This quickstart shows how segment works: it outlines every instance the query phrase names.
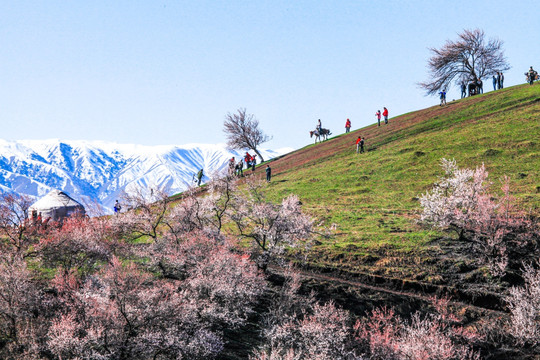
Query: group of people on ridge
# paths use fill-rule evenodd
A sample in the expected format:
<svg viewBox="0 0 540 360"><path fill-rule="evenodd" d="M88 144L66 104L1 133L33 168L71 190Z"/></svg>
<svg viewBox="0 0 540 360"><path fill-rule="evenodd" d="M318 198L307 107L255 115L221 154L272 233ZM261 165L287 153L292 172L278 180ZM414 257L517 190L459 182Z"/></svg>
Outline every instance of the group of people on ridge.
<svg viewBox="0 0 540 360"><path fill-rule="evenodd" d="M494 91L498 89L503 89L504 85L504 76L502 72L495 72L497 73L492 76L493 88Z"/></svg>
<svg viewBox="0 0 540 360"><path fill-rule="evenodd" d="M243 171L244 165L244 161L246 165L246 169L249 169L251 167L253 173L255 171L256 161L256 155L252 155L246 152L243 159L241 158L237 163L235 157L232 157L229 161L229 175L244 176Z"/></svg>
<svg viewBox="0 0 540 360"><path fill-rule="evenodd" d="M389 123L388 119L389 113L388 109L385 107L383 107L383 111L382 113L379 109L375 114L377 118L379 128L381 125L381 117L384 117L384 123L387 124ZM359 135L355 143L356 147L356 153L364 153L365 138ZM350 132L351 124L351 122L349 118L346 119L345 128L345 132L348 133ZM321 125L321 121L319 118L317 126L317 131Z"/></svg>
<svg viewBox="0 0 540 360"><path fill-rule="evenodd" d="M483 94L483 83L481 79L474 77L473 80L468 83L464 80L461 83L461 98L467 97L467 89L468 91L468 96L479 94ZM497 72L492 76L493 90L503 89L504 85L504 74L501 72ZM441 98L441 106L442 104L442 96Z"/></svg>
<svg viewBox="0 0 540 360"><path fill-rule="evenodd" d="M243 159L240 159L237 163L235 157L232 157L229 161L229 175L233 176L244 177L244 173L243 175L244 161L246 165L246 169L251 168L253 173L255 171L256 163L257 163L256 158L257 155L252 155L246 152ZM271 179L271 169L269 165L267 165L266 170L266 179L269 183Z"/></svg>
<svg viewBox="0 0 540 360"><path fill-rule="evenodd" d="M381 125L381 115L384 117L384 121L385 125L388 124L388 117L389 113L387 108L383 106L383 110L382 115L380 110L378 110L375 114L375 115L377 118L379 128Z"/></svg>

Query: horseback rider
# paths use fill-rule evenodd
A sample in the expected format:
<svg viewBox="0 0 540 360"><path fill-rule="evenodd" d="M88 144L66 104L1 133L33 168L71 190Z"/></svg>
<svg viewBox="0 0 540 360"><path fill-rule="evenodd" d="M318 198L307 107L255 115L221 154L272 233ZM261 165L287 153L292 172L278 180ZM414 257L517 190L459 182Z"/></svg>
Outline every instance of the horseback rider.
<svg viewBox="0 0 540 360"><path fill-rule="evenodd" d="M322 134L322 124L320 119L318 119L318 124L317 122L316 130L320 133L318 134Z"/></svg>

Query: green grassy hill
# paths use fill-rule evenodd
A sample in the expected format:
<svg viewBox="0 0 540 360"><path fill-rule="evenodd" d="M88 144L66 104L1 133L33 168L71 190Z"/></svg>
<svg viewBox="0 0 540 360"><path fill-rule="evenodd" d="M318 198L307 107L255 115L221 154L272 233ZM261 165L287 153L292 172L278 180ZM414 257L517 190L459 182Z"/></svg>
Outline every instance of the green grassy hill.
<svg viewBox="0 0 540 360"><path fill-rule="evenodd" d="M332 229L333 236L320 238L309 256L311 267L342 270L358 274L367 274L434 284L452 284L455 280L455 268L474 261L454 248L451 241L435 241L445 235L421 228L416 222L421 209L418 199L442 174L440 158L454 158L460 167L475 167L484 163L494 184L493 189L499 190L499 179L505 174L510 176L512 191L522 209L529 210L537 216L540 212L540 139L540 86L522 85L451 102L445 107L436 106L390 119L389 124L380 127L376 124L332 138L322 143L308 146L272 162L273 178L268 187L269 197L277 201L291 193L297 194L303 203L304 210ZM366 138L367 153L355 154L355 140L360 134ZM477 269L461 275L475 278L488 276L485 271ZM343 129L331 129L336 133Z"/></svg>

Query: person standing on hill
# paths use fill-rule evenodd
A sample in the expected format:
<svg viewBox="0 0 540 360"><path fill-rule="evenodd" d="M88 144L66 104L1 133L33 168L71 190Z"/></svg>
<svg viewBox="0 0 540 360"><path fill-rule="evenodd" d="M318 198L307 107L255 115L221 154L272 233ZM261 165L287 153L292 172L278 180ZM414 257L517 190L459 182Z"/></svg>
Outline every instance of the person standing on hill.
<svg viewBox="0 0 540 360"><path fill-rule="evenodd" d="M345 127L346 133L349 133L350 132L351 124L350 120L348 118L346 121Z"/></svg>
<svg viewBox="0 0 540 360"><path fill-rule="evenodd" d="M118 200L115 201L114 210L115 214L119 213L121 209L121 206L119 202L118 201Z"/></svg>
<svg viewBox="0 0 540 360"><path fill-rule="evenodd" d="M467 93L466 89L466 85L465 81L462 81L461 84L461 97L462 99L466 97Z"/></svg>
<svg viewBox="0 0 540 360"><path fill-rule="evenodd" d="M200 169L198 173L197 174L198 186L202 185L201 184L201 182L203 175L203 169Z"/></svg>
<svg viewBox="0 0 540 360"><path fill-rule="evenodd" d="M536 72L533 68L532 66L531 66L528 72L528 76L529 84L532 85L533 85L534 81L536 78L537 73Z"/></svg>
<svg viewBox="0 0 540 360"><path fill-rule="evenodd" d="M493 80L493 89L494 91L497 90L497 79L496 75L493 75L492 82ZM498 76L498 71L497 74Z"/></svg>
<svg viewBox="0 0 540 360"><path fill-rule="evenodd" d="M238 176L242 176L243 178L243 160L240 158L239 162L237 164L237 174Z"/></svg>
<svg viewBox="0 0 540 360"><path fill-rule="evenodd" d="M229 175L232 176L234 174L235 170L235 166L236 164L235 159L233 156L229 161Z"/></svg>
<svg viewBox="0 0 540 360"><path fill-rule="evenodd" d="M364 152L363 145L364 147L364 141L362 137L360 136L359 135L356 141L356 153L358 154L360 152Z"/></svg>
<svg viewBox="0 0 540 360"><path fill-rule="evenodd" d="M446 105L446 90L444 89L439 93L440 95L440 106Z"/></svg>
<svg viewBox="0 0 540 360"><path fill-rule="evenodd" d="M499 72L497 74L497 85L498 89L501 89L501 78L502 74L503 73Z"/></svg>
<svg viewBox="0 0 540 360"><path fill-rule="evenodd" d="M500 88L503 89L504 87L504 75L501 71L500 73Z"/></svg>
<svg viewBox="0 0 540 360"><path fill-rule="evenodd" d="M477 84L477 94L483 94L483 83L481 79L478 79Z"/></svg>
<svg viewBox="0 0 540 360"><path fill-rule="evenodd" d="M380 128L381 113L381 112L382 111L378 110L375 115L376 116L377 116L378 121L378 125Z"/></svg>
<svg viewBox="0 0 540 360"><path fill-rule="evenodd" d="M246 168L247 170L250 166L251 167L252 156L248 153L250 152L246 152L245 157L244 155L244 160L246 164Z"/></svg>
<svg viewBox="0 0 540 360"><path fill-rule="evenodd" d="M252 172L256 171L255 170L256 164L256 156L258 155L254 154L251 158L251 164Z"/></svg>
<svg viewBox="0 0 540 360"><path fill-rule="evenodd" d="M267 165L266 172L266 178L267 182L270 182L271 178L271 169L269 165Z"/></svg>
<svg viewBox="0 0 540 360"><path fill-rule="evenodd" d="M383 111L382 115L384 116L385 124L388 124L388 117L389 113L387 108L385 107L383 107Z"/></svg>

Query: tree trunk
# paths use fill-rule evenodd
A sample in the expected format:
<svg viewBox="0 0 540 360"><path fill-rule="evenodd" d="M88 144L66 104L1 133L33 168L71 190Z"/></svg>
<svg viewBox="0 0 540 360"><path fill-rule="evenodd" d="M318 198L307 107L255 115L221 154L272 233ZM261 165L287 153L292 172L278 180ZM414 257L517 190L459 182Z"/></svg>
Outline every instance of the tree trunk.
<svg viewBox="0 0 540 360"><path fill-rule="evenodd" d="M260 159L260 163L264 162L264 160L262 156L258 150L257 149L253 149L257 155Z"/></svg>

